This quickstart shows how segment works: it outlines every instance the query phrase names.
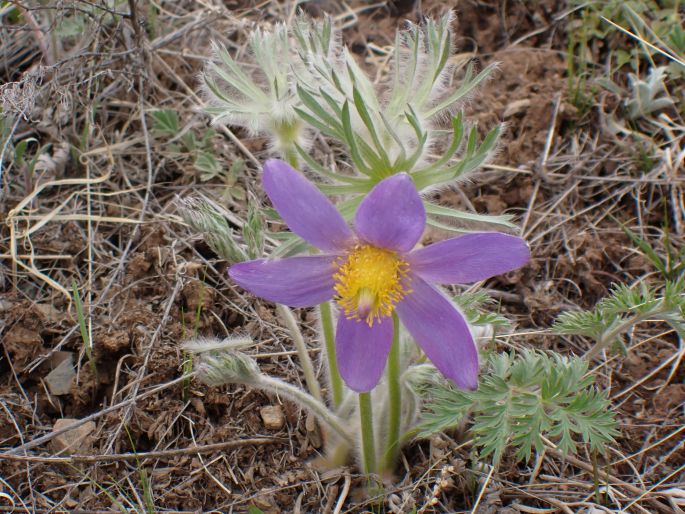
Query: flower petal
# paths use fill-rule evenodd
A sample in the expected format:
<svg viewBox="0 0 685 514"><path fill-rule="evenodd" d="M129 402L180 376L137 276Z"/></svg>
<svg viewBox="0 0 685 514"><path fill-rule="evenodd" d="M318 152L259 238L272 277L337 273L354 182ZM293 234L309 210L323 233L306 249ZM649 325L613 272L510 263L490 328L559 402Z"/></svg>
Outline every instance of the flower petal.
<svg viewBox="0 0 685 514"><path fill-rule="evenodd" d="M367 242L375 246L397 251L406 252L411 250L420 239L425 227L426 215L424 206L412 180L406 173L400 173L385 179L376 185L363 200L356 213L355 220L355 228L358 235Z"/></svg>
<svg viewBox="0 0 685 514"><path fill-rule="evenodd" d="M525 240L515 236L494 232L470 234L442 241L412 252L406 258L409 263L411 271L429 282L450 284L455 283L470 283L486 279L519 268L530 259L530 250Z"/></svg>
<svg viewBox="0 0 685 514"><path fill-rule="evenodd" d="M343 218L328 198L311 182L302 174L283 161L272 159L264 163L263 180L263 186L273 205L292 231L314 246L325 251L340 251L350 246L354 239L354 234Z"/></svg>
<svg viewBox="0 0 685 514"><path fill-rule="evenodd" d="M353 390L359 392L367 392L374 388L379 381L383 372L392 343L393 335L393 322L389 317L377 322L371 327L365 322L347 318L341 312L337 324L336 341L337 361L340 374L347 385Z"/></svg>
<svg viewBox="0 0 685 514"><path fill-rule="evenodd" d="M478 384L478 353L472 334L464 318L455 305L429 284L417 276L411 276L411 284L412 292L399 302L396 309L401 321L428 357L443 375L452 381L459 387L466 389L476 389Z"/></svg>
<svg viewBox="0 0 685 514"><path fill-rule="evenodd" d="M316 305L328 300L334 296L334 284L333 275L335 271L334 262L337 256L302 256L276 260L269 260L261 259L239 263L230 267L229 276L239 285L257 296L279 303L294 307L306 307Z"/></svg>

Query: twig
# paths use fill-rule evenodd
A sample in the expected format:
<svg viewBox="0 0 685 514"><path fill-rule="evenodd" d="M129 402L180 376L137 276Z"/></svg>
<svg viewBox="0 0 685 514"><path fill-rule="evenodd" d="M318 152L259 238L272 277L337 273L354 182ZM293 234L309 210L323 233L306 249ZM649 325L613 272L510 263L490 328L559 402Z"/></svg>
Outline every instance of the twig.
<svg viewBox="0 0 685 514"><path fill-rule="evenodd" d="M152 395L171 386L181 382L187 379L186 375L160 385L135 397L123 401L81 419L69 425L64 428L50 433L33 440L0 454L0 459L10 455L15 455L48 442L58 436L82 425L88 422L99 418L109 413L132 404L137 401Z"/></svg>
<svg viewBox="0 0 685 514"><path fill-rule="evenodd" d="M291 310L284 305L278 304L277 309L284 321L290 333L300 359L308 390L316 400L322 400L320 387L315 374L314 367L303 337L296 320Z"/></svg>
<svg viewBox="0 0 685 514"><path fill-rule="evenodd" d="M133 461L153 458L157 459L170 458L182 455L205 453L244 446L274 444L287 441L281 439L264 437L227 441L199 446L166 450L133 453L94 455L50 456L39 456L0 454L0 460L54 464L96 463L101 462L126 461ZM71 424L68 429L74 428Z"/></svg>
<svg viewBox="0 0 685 514"><path fill-rule="evenodd" d="M598 470L599 477L604 481L617 485L642 498L650 492L645 491L640 488L611 475L602 470ZM547 447L547 452L562 460L569 462L575 466L588 472L593 474L593 466L571 455L566 455L555 448L551 447ZM659 512L666 514L672 514L672 509L652 497L647 499Z"/></svg>
<svg viewBox="0 0 685 514"><path fill-rule="evenodd" d="M140 219L143 220L152 192L152 187L154 180L155 171L152 161L152 144L147 126L144 95L145 89L145 82L141 74L138 82L139 104L139 111L141 126L143 133L146 151L147 179L147 183L146 192L144 196ZM135 381L131 396L135 401L142 378L145 376L153 346L159 336L169 317L172 306L181 287L181 283L178 279L177 282L165 308L164 313L156 329L151 338L150 343L145 350L143 362L138 371L138 380ZM120 423L117 428L114 435L110 440L109 447L114 443L122 428L128 421L132 413L132 409L128 408L125 412Z"/></svg>
<svg viewBox="0 0 685 514"><path fill-rule="evenodd" d="M45 60L45 63L49 66L54 65L55 61L51 55L49 45L45 37L42 29L34 17L30 10L29 10L17 2L16 5L21 12L22 16L27 22Z"/></svg>
<svg viewBox="0 0 685 514"><path fill-rule="evenodd" d="M334 510L332 514L339 514L342 510L345 501L349 492L351 483L351 479L350 475L346 471L345 475L343 489L339 497Z"/></svg>
<svg viewBox="0 0 685 514"><path fill-rule="evenodd" d="M475 502L471 510L472 514L476 513L477 511L483 496L492 477L495 467L491 466L490 470L477 497Z"/></svg>
<svg viewBox="0 0 685 514"><path fill-rule="evenodd" d="M601 16L602 19L624 33L635 39L648 46L653 50L672 60L681 66L685 67L685 61L681 60L676 56L654 45L621 26L617 24L611 20L603 16Z"/></svg>

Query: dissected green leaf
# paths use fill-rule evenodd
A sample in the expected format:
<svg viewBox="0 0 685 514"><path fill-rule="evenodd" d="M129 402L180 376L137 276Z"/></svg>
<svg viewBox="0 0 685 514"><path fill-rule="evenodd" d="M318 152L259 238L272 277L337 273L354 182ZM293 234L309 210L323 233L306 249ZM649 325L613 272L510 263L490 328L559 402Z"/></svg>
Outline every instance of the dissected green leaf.
<svg viewBox="0 0 685 514"><path fill-rule="evenodd" d="M203 181L208 181L218 176L221 172L221 167L219 161L212 153L205 151L199 151L194 161L194 168L200 172L200 179Z"/></svg>
<svg viewBox="0 0 685 514"><path fill-rule="evenodd" d="M678 333L685 324L685 276L681 276L675 280L666 280L662 285L650 286L643 282L631 287L624 284L615 284L608 296L598 302L593 310L585 311L571 311L563 313L554 321L553 330L561 334L586 336L595 340L600 347L617 344L621 347L623 334L627 333L638 323L648 320L660 320L670 324Z"/></svg>
<svg viewBox="0 0 685 514"><path fill-rule="evenodd" d="M601 453L619 432L608 399L594 387L594 378L588 372L587 363L578 357L568 357L529 350L518 353L492 355L485 365L477 391L462 391L445 382L425 389L422 394L427 397L427 412L423 415L420 435L425 436L457 426L469 413L473 416L471 430L475 445L482 457L491 457L494 463L499 462L506 450L513 450L516 460L529 460L532 454L541 452L545 444L544 438L551 440L565 453L574 453L579 442L586 444L593 450Z"/></svg>
<svg viewBox="0 0 685 514"><path fill-rule="evenodd" d="M180 125L177 111L168 109L166 110L152 111L151 116L153 121L151 130L159 136L170 138L177 136L180 131Z"/></svg>
<svg viewBox="0 0 685 514"><path fill-rule="evenodd" d="M469 293L463 293L452 299L460 308L470 325L489 325L499 327L506 327L510 324L507 319L496 312L492 312L489 308L494 301L488 294L483 291L478 291Z"/></svg>

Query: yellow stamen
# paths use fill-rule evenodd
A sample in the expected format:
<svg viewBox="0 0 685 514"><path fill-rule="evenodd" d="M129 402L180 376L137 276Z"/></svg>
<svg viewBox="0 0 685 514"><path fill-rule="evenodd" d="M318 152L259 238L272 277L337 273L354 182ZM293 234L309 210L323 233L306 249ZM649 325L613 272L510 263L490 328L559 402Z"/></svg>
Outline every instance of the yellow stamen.
<svg viewBox="0 0 685 514"><path fill-rule="evenodd" d="M396 304L409 293L407 272L409 268L408 263L400 258L395 252L367 245L360 245L336 263L338 270L334 275L337 301L342 308L346 317L350 319L365 320L371 327L374 321L392 315Z"/></svg>

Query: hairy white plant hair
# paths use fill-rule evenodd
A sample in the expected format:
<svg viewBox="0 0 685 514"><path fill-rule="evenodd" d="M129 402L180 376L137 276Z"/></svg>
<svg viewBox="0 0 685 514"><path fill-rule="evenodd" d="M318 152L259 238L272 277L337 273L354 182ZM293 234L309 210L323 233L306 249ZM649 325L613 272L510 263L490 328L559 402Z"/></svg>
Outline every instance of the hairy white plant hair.
<svg viewBox="0 0 685 514"><path fill-rule="evenodd" d="M206 107L205 111L212 116L212 125L234 125L246 129L251 136L268 136L270 149L283 153L288 145L296 144L304 148L308 147L311 139L310 132L299 120L294 108L299 104L292 75L293 55L289 30L285 24L279 23L267 29L258 27L252 31L248 39L248 51L245 64L236 62L224 45L212 42L212 56L199 78ZM285 139L286 132L289 140Z"/></svg>
<svg viewBox="0 0 685 514"><path fill-rule="evenodd" d="M245 128L250 135L267 136L270 151L297 159L297 148L308 151L316 131L339 133L341 124L347 135L343 138L353 153L354 137L361 149L355 162L359 166L392 166L392 171L418 171L429 167L438 160L448 168L458 150L445 162L446 155L436 156L442 130L491 72L493 64L478 72L454 58L453 11L447 11L441 18L427 20L421 25L410 23L396 35L391 74L377 84L371 80L347 47L343 45L330 17L315 21L302 15L295 18L290 27L281 22L266 28L257 27L249 35L244 63L238 63L225 47L214 43L212 57L201 76L208 113L212 116L214 124L230 124ZM445 174L429 172L436 183L419 185L424 192L433 192L463 177L450 178L447 169ZM495 149L488 146L477 158L491 159Z"/></svg>

